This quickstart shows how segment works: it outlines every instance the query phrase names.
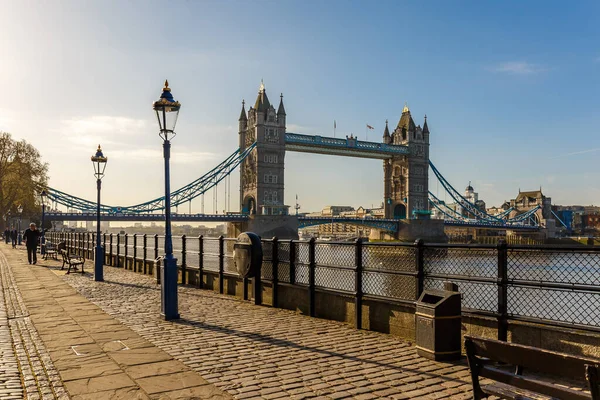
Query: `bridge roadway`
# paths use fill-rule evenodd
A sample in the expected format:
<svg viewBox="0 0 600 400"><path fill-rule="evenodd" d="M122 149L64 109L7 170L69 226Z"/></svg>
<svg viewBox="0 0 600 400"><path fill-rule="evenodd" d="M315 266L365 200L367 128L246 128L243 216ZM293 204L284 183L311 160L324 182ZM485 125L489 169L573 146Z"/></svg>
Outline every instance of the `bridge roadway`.
<svg viewBox="0 0 600 400"><path fill-rule="evenodd" d="M187 398L210 399L341 399L472 399L470 377L466 362L437 362L420 358L412 345L390 335L355 329L343 323L304 316L288 310L257 306L243 300L188 286L179 286L181 320L170 322L159 319L160 291L152 277L129 271L105 266L105 282L94 282L90 273L64 275L57 260L39 260L37 265L26 265L24 249L13 250L8 245L0 244L0 268L11 280L1 280L6 292L15 296L22 308L17 319L10 319L11 326L27 320L29 330L36 340L30 350L33 357L39 351L45 369L16 373L25 375L25 386L18 377L8 390L0 376L0 393L15 393L16 400L25 390L29 398L74 399L134 398L139 399L164 399ZM18 354L0 353L0 368L3 361L27 364L27 355L18 349ZM19 332L14 332L14 340L20 340ZM48 374L53 380L42 380ZM38 391L47 395L35 397Z"/></svg>
<svg viewBox="0 0 600 400"><path fill-rule="evenodd" d="M324 225L332 223L341 223L358 226L365 226L391 232L397 232L399 228L399 224L402 220L373 218L325 217L306 217L298 216L299 228L318 225ZM179 222L243 222L248 220L251 216L244 214L185 214L173 213L171 215L172 221ZM464 222L445 220L444 222L446 226L481 228L496 230L531 231L539 230L538 226L508 224L502 225L496 225L478 222ZM137 214L101 213L101 221L159 222L163 222L165 218L164 214L141 213ZM53 221L96 221L97 217L97 213L45 213L45 219Z"/></svg>

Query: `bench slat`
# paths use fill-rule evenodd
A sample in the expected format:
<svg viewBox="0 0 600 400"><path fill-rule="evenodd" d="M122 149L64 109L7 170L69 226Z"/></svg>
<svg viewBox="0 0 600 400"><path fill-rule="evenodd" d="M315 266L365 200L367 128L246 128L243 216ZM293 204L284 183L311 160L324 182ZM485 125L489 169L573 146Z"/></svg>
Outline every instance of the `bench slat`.
<svg viewBox="0 0 600 400"><path fill-rule="evenodd" d="M539 380L531 377L525 377L514 374L510 372L487 366L481 369L479 375L506 384L501 387L504 393L497 392L495 385L482 386L482 389L485 393L503 396L510 391L510 387L505 385L513 386L512 391L515 395L521 394L523 396L526 392L541 393L547 396L531 397L524 397L522 398L547 399L549 395L552 398L567 400L590 400L590 394L580 391L575 390ZM524 389L522 393L517 389ZM512 398L519 398L517 397L509 397Z"/></svg>
<svg viewBox="0 0 600 400"><path fill-rule="evenodd" d="M474 399L480 399L492 395L515 399L544 399L543 395L566 400L580 400L587 399L600 400L600 389L598 379L598 375L600 360L584 357L580 357L497 340L474 337L465 335L465 345L472 379ZM494 362L517 367L517 371L530 370L562 378L573 378L583 381L587 380L591 393L575 390L564 386L560 386L551 381L541 380L535 377L521 375L521 372L513 373L507 369L495 367ZM480 376L501 382L481 387L479 383Z"/></svg>
<svg viewBox="0 0 600 400"><path fill-rule="evenodd" d="M505 399L520 400L529 400L533 399L538 400L550 400L557 399L552 397L543 395L522 389L502 383L495 383L483 386L482 389L486 394L497 396Z"/></svg>
<svg viewBox="0 0 600 400"><path fill-rule="evenodd" d="M466 335L464 339L469 338L474 345L475 355L492 359L501 362L513 365L518 365L526 369L533 369L536 371L548 374L560 376L566 376L581 379L585 379L585 364L593 365L600 364L600 360L589 358L579 357L570 355L513 343L504 342L496 340L471 337Z"/></svg>

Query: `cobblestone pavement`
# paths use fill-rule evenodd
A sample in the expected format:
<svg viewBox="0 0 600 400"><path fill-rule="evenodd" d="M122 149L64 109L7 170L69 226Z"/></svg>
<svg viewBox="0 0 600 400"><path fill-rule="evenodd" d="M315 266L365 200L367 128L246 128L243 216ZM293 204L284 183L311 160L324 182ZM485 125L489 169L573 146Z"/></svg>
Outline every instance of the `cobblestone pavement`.
<svg viewBox="0 0 600 400"><path fill-rule="evenodd" d="M431 361L417 357L414 347L389 335L356 330L346 324L303 316L291 311L257 306L235 298L189 287L179 287L179 308L182 318L176 322L166 322L157 318L160 310L160 291L152 277L105 266L105 283L95 283L89 275L72 274L62 277L83 295L142 336L201 374L205 379L239 399L311 398L332 399L346 398L367 399L439 399L443 398L464 399L472 397L469 372L465 363L444 363Z"/></svg>
<svg viewBox="0 0 600 400"><path fill-rule="evenodd" d="M11 269L4 254L0 253L0 279L1 283L0 300L0 399L70 399L43 343L31 321L27 310Z"/></svg>

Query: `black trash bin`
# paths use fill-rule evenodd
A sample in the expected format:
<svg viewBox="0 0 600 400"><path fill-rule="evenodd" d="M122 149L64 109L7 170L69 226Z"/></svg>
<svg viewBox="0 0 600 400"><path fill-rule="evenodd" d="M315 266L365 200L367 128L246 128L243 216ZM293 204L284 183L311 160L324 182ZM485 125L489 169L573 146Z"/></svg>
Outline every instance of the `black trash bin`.
<svg viewBox="0 0 600 400"><path fill-rule="evenodd" d="M434 360L452 360L460 358L461 354L461 294L456 291L431 289L423 292L416 304L416 343L417 353L423 357Z"/></svg>

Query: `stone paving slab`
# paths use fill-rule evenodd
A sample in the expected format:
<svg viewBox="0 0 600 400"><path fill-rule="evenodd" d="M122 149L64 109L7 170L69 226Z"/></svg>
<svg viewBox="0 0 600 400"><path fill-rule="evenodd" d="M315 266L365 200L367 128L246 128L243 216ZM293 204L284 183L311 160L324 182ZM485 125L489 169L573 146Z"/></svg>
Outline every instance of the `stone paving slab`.
<svg viewBox="0 0 600 400"><path fill-rule="evenodd" d="M144 338L202 375L204 379L239 399L313 398L328 399L354 398L359 399L472 399L470 377L466 362L447 363L431 361L418 357L413 346L392 336L373 332L356 330L346 324L303 316L291 311L257 306L235 298L189 287L179 287L179 308L182 318L174 322L166 322L158 317L160 310L160 291L153 278L129 271L105 266L105 283L94 282L89 275L74 274L61 276L77 291ZM139 378L152 373L134 365L127 369L128 374ZM157 361L152 368L169 373L173 370L168 361Z"/></svg>
<svg viewBox="0 0 600 400"><path fill-rule="evenodd" d="M27 290L27 287L19 287L16 282L15 276L4 255L0 254L0 318L0 333L3 351L0 355L0 397L4 399L69 399L68 395L47 350L31 320L29 311L23 300L21 290ZM20 256L25 253L21 250L11 249L13 256Z"/></svg>
<svg viewBox="0 0 600 400"><path fill-rule="evenodd" d="M198 374L103 311L62 280L56 270L56 262L51 260L38 260L38 265L29 265L24 262L25 251L6 248L0 245L0 275L2 286L0 309L0 338L7 334L4 321L8 319L13 353L8 350L0 352L0 367L14 372L14 361L16 357L19 386L10 386L12 381L0 382L0 398L59 399L95 399L159 399L163 400L184 398L205 399L227 399L232 397L210 384ZM129 374L129 368L145 368L156 373L151 376L141 376L140 372ZM3 311L7 316L3 321Z"/></svg>

